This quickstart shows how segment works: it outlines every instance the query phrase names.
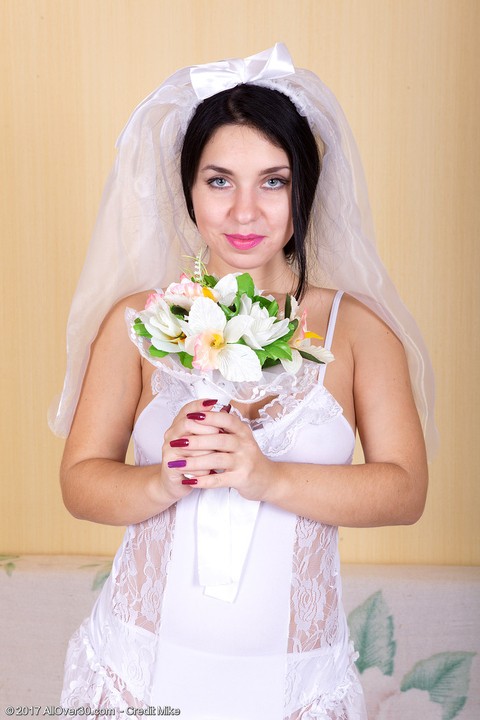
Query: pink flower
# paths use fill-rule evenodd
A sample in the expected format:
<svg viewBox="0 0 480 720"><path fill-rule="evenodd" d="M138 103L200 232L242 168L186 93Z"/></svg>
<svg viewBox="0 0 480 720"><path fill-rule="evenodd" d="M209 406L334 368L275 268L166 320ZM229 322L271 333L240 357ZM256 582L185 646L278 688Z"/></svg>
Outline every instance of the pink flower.
<svg viewBox="0 0 480 720"><path fill-rule="evenodd" d="M156 292L150 293L146 300L145 309L146 309L151 305L156 302L161 298L162 298L164 294L162 290L161 292Z"/></svg>
<svg viewBox="0 0 480 720"><path fill-rule="evenodd" d="M179 283L171 283L165 291L165 300L171 305L177 305L189 311L195 299L201 297L208 297L216 301L215 292L210 289L190 280L187 275L182 274Z"/></svg>

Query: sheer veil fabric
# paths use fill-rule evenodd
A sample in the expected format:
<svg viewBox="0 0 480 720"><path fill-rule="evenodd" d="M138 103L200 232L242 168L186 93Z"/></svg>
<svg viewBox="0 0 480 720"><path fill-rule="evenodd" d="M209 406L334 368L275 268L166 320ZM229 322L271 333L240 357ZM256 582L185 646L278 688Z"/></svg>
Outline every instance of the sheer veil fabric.
<svg viewBox="0 0 480 720"><path fill-rule="evenodd" d="M67 368L62 392L49 409L49 423L53 432L61 436L68 435L89 357L90 347L107 312L121 298L136 292L164 286L191 264L184 256L195 256L201 245L201 239L187 212L181 185L180 155L184 134L195 108L204 98L241 83L252 83L276 89L291 98L300 113L306 117L318 141L323 158L309 232L311 281L326 287L339 288L356 297L380 316L400 338L406 350L414 394L430 456L437 446L437 434L433 418L434 397L433 373L427 350L416 323L400 298L376 250L372 222L363 170L354 139L341 107L329 89L310 71L294 67L286 47L280 43L256 56L181 69L167 79L135 109L117 142L117 157L104 191L96 224L72 304L67 327Z"/></svg>

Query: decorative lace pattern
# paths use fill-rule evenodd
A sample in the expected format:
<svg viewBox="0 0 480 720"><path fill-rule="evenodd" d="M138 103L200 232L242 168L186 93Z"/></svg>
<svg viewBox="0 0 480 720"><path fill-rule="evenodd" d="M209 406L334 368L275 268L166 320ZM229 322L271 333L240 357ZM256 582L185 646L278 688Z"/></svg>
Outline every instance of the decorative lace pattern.
<svg viewBox="0 0 480 720"><path fill-rule="evenodd" d="M113 612L123 623L136 625L152 633L159 634L162 602L166 584L174 534L176 508L173 504L163 512L142 523L128 528L121 555L118 559L118 573L114 579L113 602Z"/></svg>
<svg viewBox="0 0 480 720"><path fill-rule="evenodd" d="M266 433L255 436L258 443L263 453L271 458L278 457L287 453L294 447L299 431L307 425L320 425L330 422L344 413L342 408L323 385L317 385L307 393L300 393L287 397L281 401L277 398L259 411L259 421L253 421L254 428L260 422ZM278 409L278 414L273 413Z"/></svg>
<svg viewBox="0 0 480 720"><path fill-rule="evenodd" d="M246 418L238 408L232 407L231 413L235 414L253 430L264 428L266 432L254 435L264 455L273 458L286 454L295 445L299 431L308 424L319 425L330 422L344 413L341 406L318 380L319 366L314 363L305 362L299 377L280 372L276 380L270 380L266 391L271 399L258 411L258 417L252 420ZM188 400L197 397L191 375L159 364L153 372L151 382L153 395L162 394L162 398L172 415L176 415Z"/></svg>
<svg viewBox="0 0 480 720"><path fill-rule="evenodd" d="M304 691L305 679L311 677L316 671L310 658L300 659L294 663L290 662L287 677L285 704L285 720L366 720L366 708L362 688L354 664L357 655L350 645L350 655L345 674L341 682L320 694L315 693L314 700ZM328 674L328 667L322 672ZM323 671L317 670L317 675Z"/></svg>
<svg viewBox="0 0 480 720"><path fill-rule="evenodd" d="M293 558L290 610L291 609L285 696L285 720L362 720L366 717L362 690L354 665L356 656L351 645L343 679L338 683L339 670L335 666L338 653L340 668L346 661L342 657L346 623L341 601L340 571L337 544L338 531L336 527L321 524L303 517L297 517ZM311 678L321 678L322 685L330 688L319 693L316 687L314 700L306 686Z"/></svg>
<svg viewBox="0 0 480 720"><path fill-rule="evenodd" d="M338 642L340 589L339 584L339 561L337 549L337 528L321 524L303 517L297 517L296 533L293 557L291 596L291 615L288 652L293 653L306 652L333 645Z"/></svg>
<svg viewBox="0 0 480 720"><path fill-rule="evenodd" d="M90 641L87 628L88 621L86 619L70 640L65 665L65 673L61 704L65 708L79 708L88 707L92 711L96 709L115 709L123 714L128 707L143 708L148 706L132 694L131 690L132 686L131 677L121 678L101 661L101 652L95 653ZM106 627L102 644L106 645L109 633Z"/></svg>

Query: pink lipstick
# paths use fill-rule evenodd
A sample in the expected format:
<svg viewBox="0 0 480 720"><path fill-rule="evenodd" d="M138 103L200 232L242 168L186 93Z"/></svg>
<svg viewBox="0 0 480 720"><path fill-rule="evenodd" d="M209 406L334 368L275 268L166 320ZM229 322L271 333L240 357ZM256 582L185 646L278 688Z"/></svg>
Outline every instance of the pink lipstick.
<svg viewBox="0 0 480 720"><path fill-rule="evenodd" d="M240 250L247 250L251 249L255 247L262 242L265 236L253 234L244 235L238 234L225 234L225 236L228 241L235 249Z"/></svg>

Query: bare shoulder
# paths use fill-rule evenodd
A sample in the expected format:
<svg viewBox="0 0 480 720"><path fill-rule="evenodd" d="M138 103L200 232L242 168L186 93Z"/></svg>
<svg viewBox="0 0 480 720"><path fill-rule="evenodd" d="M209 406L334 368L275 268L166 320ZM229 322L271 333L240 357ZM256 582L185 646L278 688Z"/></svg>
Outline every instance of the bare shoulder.
<svg viewBox="0 0 480 720"><path fill-rule="evenodd" d="M137 311L143 310L145 306L148 296L154 291L142 291L125 297L117 301L105 316L100 326L97 338L114 333L120 338L127 335L127 333L118 333L119 329L125 327L125 322L126 310L131 309Z"/></svg>
<svg viewBox="0 0 480 720"><path fill-rule="evenodd" d="M379 347L385 343L397 348L398 352L403 352L403 345L389 326L375 312L362 302L346 292L343 292L338 312L338 320L335 331L335 341L338 347L341 343L343 354L349 347L354 355L360 353L365 349L371 352L373 347ZM334 289L310 287L306 301L309 317L309 328L318 324L318 329L321 335L325 334L333 302L338 291Z"/></svg>
<svg viewBox="0 0 480 720"><path fill-rule="evenodd" d="M403 345L392 329L379 315L366 305L346 292L342 298L340 313L341 313L341 330L348 340L355 355L365 352L372 353L373 348L377 353L382 349L386 350L389 346L392 351L405 355Z"/></svg>
<svg viewBox="0 0 480 720"><path fill-rule="evenodd" d="M130 308L134 310L140 311L144 309L147 300L150 294L155 291L151 290L146 291L141 291L124 297L117 301L110 311L107 315L107 318L112 315L124 315L126 310Z"/></svg>

